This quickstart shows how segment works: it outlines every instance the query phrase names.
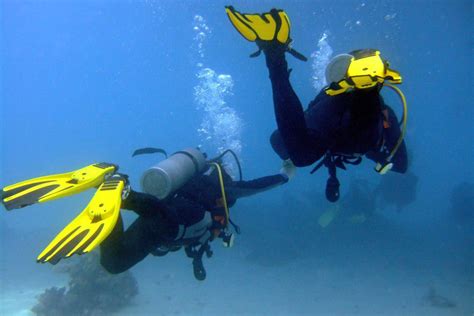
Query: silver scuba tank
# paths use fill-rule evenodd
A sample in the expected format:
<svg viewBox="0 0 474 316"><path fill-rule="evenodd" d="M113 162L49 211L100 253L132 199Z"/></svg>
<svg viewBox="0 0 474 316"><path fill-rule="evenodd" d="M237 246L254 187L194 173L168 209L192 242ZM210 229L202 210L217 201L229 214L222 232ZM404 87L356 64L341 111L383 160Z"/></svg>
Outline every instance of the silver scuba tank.
<svg viewBox="0 0 474 316"><path fill-rule="evenodd" d="M159 199L164 199L183 185L198 173L202 172L206 164L206 158L202 152L194 148L186 148L186 149L179 151L145 171L141 179L141 186L143 192L153 195Z"/></svg>

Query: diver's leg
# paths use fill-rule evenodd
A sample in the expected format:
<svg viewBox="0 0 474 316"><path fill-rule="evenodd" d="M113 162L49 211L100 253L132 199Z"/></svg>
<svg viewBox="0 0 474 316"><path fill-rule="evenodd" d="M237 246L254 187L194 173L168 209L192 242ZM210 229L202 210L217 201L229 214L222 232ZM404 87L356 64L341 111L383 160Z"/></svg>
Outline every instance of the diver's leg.
<svg viewBox="0 0 474 316"><path fill-rule="evenodd" d="M167 216L172 213L167 211L168 209L163 202L152 196L147 194L131 191L129 196L123 202L122 208L136 211L140 216L123 232L123 223L120 216L119 219L111 234L101 244L101 263L103 267L111 273L120 273L125 271L145 258L148 254L162 243L176 235L177 231L177 226L171 216Z"/></svg>
<svg viewBox="0 0 474 316"><path fill-rule="evenodd" d="M315 144L308 132L305 120L303 108L299 99L292 87L289 78L289 73L285 56L285 46L278 44L273 45L264 49L267 65L272 86L275 115L279 131L284 143L289 156L296 166L306 166L312 164L320 157L318 151L314 149Z"/></svg>
<svg viewBox="0 0 474 316"><path fill-rule="evenodd" d="M169 231L168 223L158 216L152 217L140 217L135 220L128 229L124 233L122 219L120 218L111 234L100 244L101 254L101 263L104 268L111 273L115 274L124 272L145 258L148 254L159 246L165 239L165 237Z"/></svg>
<svg viewBox="0 0 474 316"><path fill-rule="evenodd" d="M278 155L282 160L286 160L290 158L287 150L283 141L283 139L279 130L275 130L271 135L270 138L270 142L273 149Z"/></svg>

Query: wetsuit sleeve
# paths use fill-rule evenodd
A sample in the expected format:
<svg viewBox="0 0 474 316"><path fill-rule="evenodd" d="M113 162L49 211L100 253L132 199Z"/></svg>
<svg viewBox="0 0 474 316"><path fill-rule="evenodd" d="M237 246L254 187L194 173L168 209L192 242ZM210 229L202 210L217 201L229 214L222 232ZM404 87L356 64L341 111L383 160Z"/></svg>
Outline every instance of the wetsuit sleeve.
<svg viewBox="0 0 474 316"><path fill-rule="evenodd" d="M269 190L285 183L288 182L288 176L281 174L276 174L278 175L267 176L248 181L234 181L226 186L226 193L230 200L235 200L242 197L245 197Z"/></svg>
<svg viewBox="0 0 474 316"><path fill-rule="evenodd" d="M321 158L325 152L327 147L318 137L309 131L306 124L303 108L299 99L292 87L289 78L289 73L284 50L278 44L278 46L265 49L266 63L269 70L269 74L272 86L274 109L279 132L288 154L296 166L306 166L310 165Z"/></svg>

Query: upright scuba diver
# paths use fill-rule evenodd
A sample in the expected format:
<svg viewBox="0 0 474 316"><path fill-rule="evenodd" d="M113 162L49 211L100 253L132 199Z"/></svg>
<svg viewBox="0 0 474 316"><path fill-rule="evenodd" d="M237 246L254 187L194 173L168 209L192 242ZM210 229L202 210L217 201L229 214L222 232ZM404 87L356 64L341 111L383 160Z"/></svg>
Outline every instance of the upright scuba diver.
<svg viewBox="0 0 474 316"><path fill-rule="evenodd" d="M383 174L390 170L401 173L407 171L407 154L405 144L403 140L406 123L406 102L401 90L385 82L400 84L402 79L399 73L389 68L388 62L381 57L379 51L372 49L355 50L348 54L337 55L326 68L326 78L329 83L304 110L289 80L290 71L285 58L286 51L302 61L307 59L291 47L290 22L286 13L282 10L272 9L269 13L257 14L242 14L230 6L225 9L231 22L238 32L246 39L257 44L259 50L250 57L257 57L263 50L272 86L274 108L278 130L272 134L270 140L274 150L286 164L292 163L298 167L308 166L319 161L312 173L324 165L328 168L329 176L326 187L326 198L334 203L339 197L339 182L336 176L336 168L345 169L345 164L360 164L363 155L376 162L376 171ZM402 130L393 110L385 104L380 91L385 85L398 92L404 107L404 116L402 120Z"/></svg>
<svg viewBox="0 0 474 316"><path fill-rule="evenodd" d="M127 175L117 173L118 166L106 163L94 164L72 172L36 178L5 187L1 190L2 202L7 210L21 208L39 202L44 202L78 193L93 187L98 187L97 192L82 213L63 229L38 257L37 261L43 263L48 262L55 264L64 258L89 252L100 244L102 266L111 273L122 273L144 259L149 254L160 256L166 255L170 251L176 251L183 247L187 256L193 259L194 276L199 280L204 280L207 275L201 259L205 253L209 258L212 254L209 243L217 238L221 238L225 247L232 247L234 237L230 225L239 233L239 228L230 220L229 207L234 205L237 199L265 191L287 182L291 173L287 173L288 169L282 169L281 173L243 182L239 163L240 181L234 181L219 163L223 155L207 161L205 155L193 147L177 152L148 170L143 174L141 183L144 193L131 190ZM133 211L140 216L124 231L120 212L121 208ZM136 151L133 155L146 153L161 152L166 154L162 149L146 148Z"/></svg>

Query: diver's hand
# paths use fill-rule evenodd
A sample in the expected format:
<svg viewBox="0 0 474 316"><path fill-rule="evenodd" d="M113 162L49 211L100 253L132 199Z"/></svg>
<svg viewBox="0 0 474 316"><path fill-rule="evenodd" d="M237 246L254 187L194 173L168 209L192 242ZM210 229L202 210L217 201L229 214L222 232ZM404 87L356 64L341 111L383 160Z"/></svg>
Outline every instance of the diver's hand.
<svg viewBox="0 0 474 316"><path fill-rule="evenodd" d="M291 159L287 159L282 162L282 166L280 170L280 173L287 176L290 181L295 175L296 173L296 168Z"/></svg>

